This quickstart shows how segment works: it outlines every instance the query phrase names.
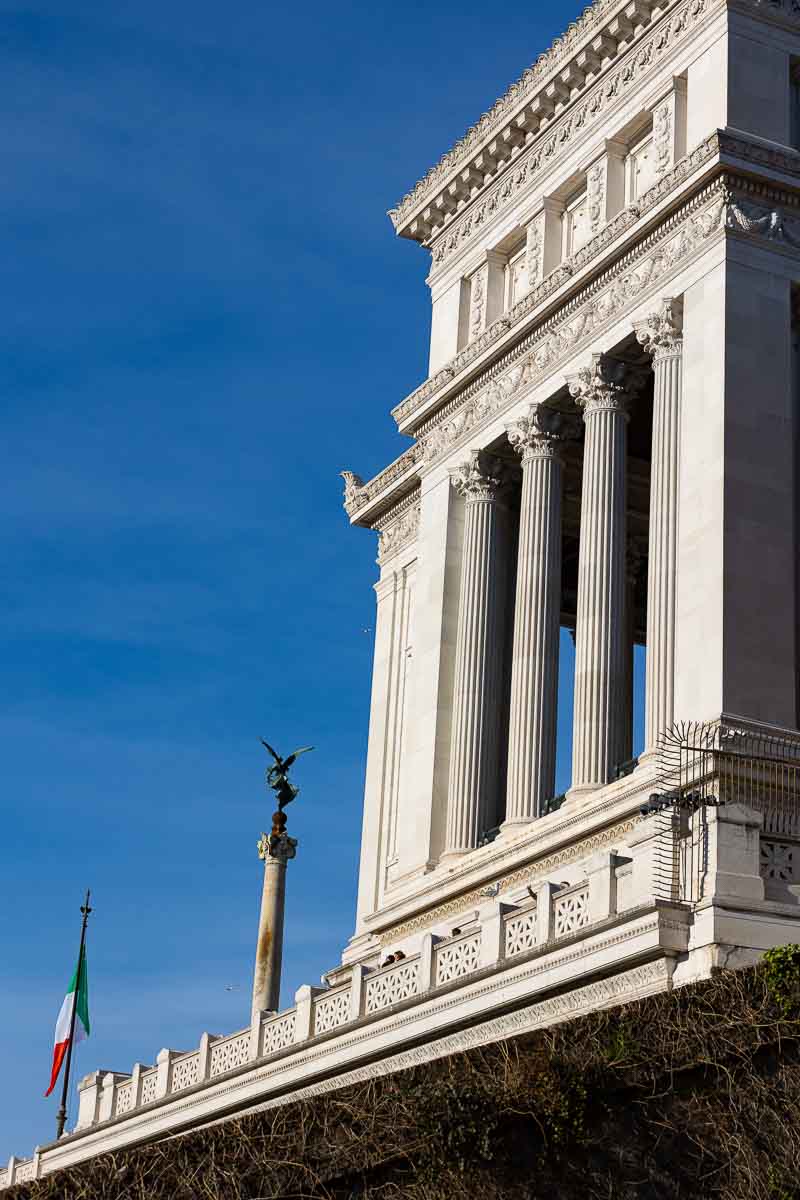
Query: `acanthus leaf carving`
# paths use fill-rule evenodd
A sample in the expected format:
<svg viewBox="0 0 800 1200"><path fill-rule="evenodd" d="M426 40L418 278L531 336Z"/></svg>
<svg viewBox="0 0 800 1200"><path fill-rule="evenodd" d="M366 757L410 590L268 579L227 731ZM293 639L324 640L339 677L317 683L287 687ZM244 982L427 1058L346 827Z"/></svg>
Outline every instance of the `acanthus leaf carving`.
<svg viewBox="0 0 800 1200"><path fill-rule="evenodd" d="M456 491L468 501L495 501L510 482L510 473L507 464L496 456L481 450L475 450L470 455L469 459L451 472L451 481Z"/></svg>
<svg viewBox="0 0 800 1200"><path fill-rule="evenodd" d="M682 349L683 337L682 331L683 317L683 299L666 298L662 300L660 308L643 319L634 323L634 330L638 342L655 360L680 353Z"/></svg>

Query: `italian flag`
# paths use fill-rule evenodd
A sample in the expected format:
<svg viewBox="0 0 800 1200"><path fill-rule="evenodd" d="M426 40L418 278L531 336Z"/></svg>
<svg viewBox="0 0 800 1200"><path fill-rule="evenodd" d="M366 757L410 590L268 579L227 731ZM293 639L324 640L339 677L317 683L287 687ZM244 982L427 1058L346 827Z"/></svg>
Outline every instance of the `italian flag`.
<svg viewBox="0 0 800 1200"><path fill-rule="evenodd" d="M62 1064L70 1043L74 1012L75 1016L72 1038L74 1045L89 1037L90 1028L88 1010L88 985L85 949L81 949L79 960L60 1010L55 1030L53 1061L50 1084L45 1096L49 1096L55 1087Z"/></svg>

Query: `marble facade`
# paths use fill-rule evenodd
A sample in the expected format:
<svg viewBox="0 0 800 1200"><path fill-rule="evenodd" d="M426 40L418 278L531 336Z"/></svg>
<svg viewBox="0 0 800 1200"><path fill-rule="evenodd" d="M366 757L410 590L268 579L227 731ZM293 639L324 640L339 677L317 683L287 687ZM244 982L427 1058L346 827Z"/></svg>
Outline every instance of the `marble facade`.
<svg viewBox="0 0 800 1200"><path fill-rule="evenodd" d="M321 987L304 986L286 1012L254 1012L250 1027L123 1072L94 1072L81 1082L79 1123L69 1136L0 1171L0 1187L124 1146L389 1070L707 975L714 966L752 963L767 947L800 939L800 586L796 534L800 512L797 297L800 280L800 3L796 0L597 0L390 212L397 233L429 249L432 313L428 377L391 412L409 447L371 481L345 470L345 507L352 524L378 532L375 646L358 899L354 934ZM694 721L745 744L781 745L781 804L769 807L758 766L735 774L690 765L678 779L663 751L667 730ZM645 649L644 748L631 763L633 645ZM565 797L555 796L558 702L572 710L572 771ZM704 788L702 808L647 812L648 797L678 786ZM559 697L559 643L565 628L575 635L573 694Z"/></svg>

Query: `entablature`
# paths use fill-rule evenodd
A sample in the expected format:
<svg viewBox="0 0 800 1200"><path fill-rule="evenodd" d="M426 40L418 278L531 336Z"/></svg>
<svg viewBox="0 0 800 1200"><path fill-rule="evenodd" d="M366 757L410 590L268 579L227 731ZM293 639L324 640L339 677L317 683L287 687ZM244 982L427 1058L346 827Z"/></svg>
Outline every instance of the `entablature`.
<svg viewBox="0 0 800 1200"><path fill-rule="evenodd" d="M625 244L643 237L663 216L725 166L795 189L800 187L800 152L718 129L647 190L637 203L625 208L571 258L561 264L511 308L391 411L402 433L423 435L446 406L479 380L486 383L488 371L505 356L513 344L563 306L626 249Z"/></svg>
<svg viewBox="0 0 800 1200"><path fill-rule="evenodd" d="M419 182L389 214L399 235L424 243L458 211L462 209L509 168L535 140L540 140L564 111L572 105L660 15L675 8L679 0L598 0L547 50L440 161ZM691 1L705 8L705 0Z"/></svg>
<svg viewBox="0 0 800 1200"><path fill-rule="evenodd" d="M451 376L434 391L417 398L417 409L405 428L413 427L418 441L367 484L347 471L345 504L351 523L377 529L382 516L418 486L419 476L441 457L475 435L479 428L514 404L525 391L558 371L559 365L614 321L641 302L654 287L660 287L718 235L755 237L793 256L800 250L800 153L718 130L656 185L653 203L644 214L625 211L577 254L582 270L559 268L457 359Z"/></svg>
<svg viewBox="0 0 800 1200"><path fill-rule="evenodd" d="M604 95L612 70L626 54L633 62L621 64L621 74L649 70L652 55L660 56L670 39L716 7L728 8L795 30L800 26L799 0L627 0L598 0L536 61L442 159L418 183L389 214L398 235L423 243L431 243L478 199L495 187L504 188L529 153L571 134L572 126L582 130L593 104L605 107ZM661 19L681 12L681 19L667 27ZM645 47L647 31L657 24L658 28ZM615 77L610 98L623 80ZM601 98L596 102L589 92L594 92Z"/></svg>

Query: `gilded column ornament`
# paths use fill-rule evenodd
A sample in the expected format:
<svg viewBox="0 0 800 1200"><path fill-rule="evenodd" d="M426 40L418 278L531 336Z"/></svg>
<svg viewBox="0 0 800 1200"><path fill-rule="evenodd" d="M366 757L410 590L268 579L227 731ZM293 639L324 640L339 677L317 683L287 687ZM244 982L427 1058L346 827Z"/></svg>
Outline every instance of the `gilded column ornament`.
<svg viewBox="0 0 800 1200"><path fill-rule="evenodd" d="M573 772L571 796L590 792L606 784L613 767L623 760L625 745L624 695L625 685L626 460L629 405L643 380L639 369L606 355L593 355L590 365L567 379L570 394L583 412L585 433L579 556L573 737Z"/></svg>
<svg viewBox="0 0 800 1200"><path fill-rule="evenodd" d="M564 437L575 432L576 422L539 404L507 427L509 442L522 459L522 485L514 624L505 829L542 815L545 804L554 794L561 581L561 512L563 461L561 456Z"/></svg>
<svg viewBox="0 0 800 1200"><path fill-rule="evenodd" d="M450 475L454 487L466 501L457 635L445 854L455 855L476 847L480 834L496 820L500 770L499 752L506 574L502 561L504 533L500 502L510 478L506 463L492 455L475 450L468 461Z"/></svg>
<svg viewBox="0 0 800 1200"><path fill-rule="evenodd" d="M674 665L675 649L677 537L679 476L680 411L682 386L683 301L665 298L657 311L634 325L637 340L653 358L654 396L649 531L645 724L645 756L656 753L659 734L672 725L674 718Z"/></svg>

